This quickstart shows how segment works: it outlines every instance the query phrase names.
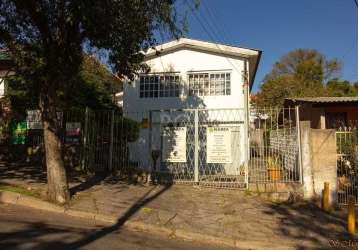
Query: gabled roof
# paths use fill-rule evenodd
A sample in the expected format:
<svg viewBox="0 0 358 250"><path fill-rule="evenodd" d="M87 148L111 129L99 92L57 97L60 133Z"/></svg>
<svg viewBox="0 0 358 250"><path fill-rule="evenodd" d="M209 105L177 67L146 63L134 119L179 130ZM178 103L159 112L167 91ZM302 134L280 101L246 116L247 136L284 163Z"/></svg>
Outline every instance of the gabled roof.
<svg viewBox="0 0 358 250"><path fill-rule="evenodd" d="M189 49L205 51L234 57L238 57L247 59L249 63L249 84L251 89L254 81L258 66L262 52L261 50L230 45L227 45L193 39L185 38L180 38L177 40L173 40L157 46L155 48L151 48L145 53L145 57L148 59L159 56L160 54L167 53L180 49L185 48Z"/></svg>

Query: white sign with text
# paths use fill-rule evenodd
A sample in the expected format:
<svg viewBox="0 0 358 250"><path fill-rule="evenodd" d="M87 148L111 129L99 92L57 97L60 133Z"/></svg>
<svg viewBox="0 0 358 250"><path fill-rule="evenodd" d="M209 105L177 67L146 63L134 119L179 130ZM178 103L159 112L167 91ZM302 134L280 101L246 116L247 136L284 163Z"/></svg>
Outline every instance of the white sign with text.
<svg viewBox="0 0 358 250"><path fill-rule="evenodd" d="M185 162L187 161L186 156L186 134L187 130L186 127L168 127L163 130L162 144L162 160L166 162Z"/></svg>
<svg viewBox="0 0 358 250"><path fill-rule="evenodd" d="M206 162L209 163L231 163L232 161L231 148L231 128L225 127L208 127L207 130L207 157Z"/></svg>

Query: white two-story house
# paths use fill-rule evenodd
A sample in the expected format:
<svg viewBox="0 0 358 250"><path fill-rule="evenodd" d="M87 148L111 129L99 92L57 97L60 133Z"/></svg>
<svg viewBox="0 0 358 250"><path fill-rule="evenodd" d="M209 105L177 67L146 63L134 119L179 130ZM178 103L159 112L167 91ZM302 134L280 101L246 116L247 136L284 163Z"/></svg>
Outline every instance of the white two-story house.
<svg viewBox="0 0 358 250"><path fill-rule="evenodd" d="M218 110L224 114L224 110L242 110L242 114L248 109L248 96L254 81L261 54L260 50L220 44L185 38L181 38L157 46L153 49L149 49L145 54L145 62L150 68L150 72L141 74L132 82L127 82L124 87L123 110L130 117L139 121L148 120L148 112L155 110L152 118L152 138L148 139L149 129L143 129L141 133L141 143L137 144L138 154L132 155L132 159L139 159L143 154L150 155L150 151L158 148L162 150L163 142L158 139L161 135L155 135L154 128L164 117L168 116L169 110L196 109L206 110L206 120L225 120L224 115L215 114L209 110ZM242 141L245 135L243 129L239 134ZM152 145L148 151L148 142ZM249 116L242 115L242 119ZM243 150L240 154L244 154Z"/></svg>

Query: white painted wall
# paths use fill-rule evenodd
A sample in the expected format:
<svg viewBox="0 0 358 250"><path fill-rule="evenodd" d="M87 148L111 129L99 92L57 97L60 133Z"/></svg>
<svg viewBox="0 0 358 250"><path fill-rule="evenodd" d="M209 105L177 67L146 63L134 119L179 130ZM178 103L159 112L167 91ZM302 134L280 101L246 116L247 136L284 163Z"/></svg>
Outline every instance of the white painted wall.
<svg viewBox="0 0 358 250"><path fill-rule="evenodd" d="M129 84L128 82L124 86L124 108L125 112L140 112L159 109L170 109L197 108L198 106L209 109L232 108L244 108L243 87L243 79L242 75L244 68L244 60L240 58L231 58L226 56L210 54L203 52L186 49L182 49L174 52L151 59L146 61L151 68L151 72L160 72L173 71L180 72L182 83L182 92L179 98L175 97L139 98L139 81L138 79ZM188 96L188 86L187 77L188 71L226 71L231 73L231 96L214 96L196 97Z"/></svg>
<svg viewBox="0 0 358 250"><path fill-rule="evenodd" d="M239 119L244 122L244 102L243 85L244 59L220 55L187 49L181 49L147 60L146 62L151 68L151 73L158 72L180 72L182 92L178 97L139 98L139 79L134 80L132 83L124 83L124 89L123 108L127 116L140 122L142 118L148 117L148 111L153 110L178 109L189 108L221 109L223 110L219 111L207 112L207 120L228 120ZM231 73L231 95L225 96L213 96L193 97L188 95L188 82L187 80L189 71L195 71L210 72L215 71ZM140 133L140 137L137 143L133 143L130 148L131 153L129 158L133 161L138 161L141 166L148 169L152 166L149 145L149 133L148 129L142 129ZM245 142L243 124L239 124L235 129L240 132L235 137L235 142L239 145L233 153L235 155L233 164L227 164L227 174L233 174L238 173L240 165L243 164L245 151L244 146ZM155 124L152 128L152 149L158 149L160 146L160 126ZM158 114L152 116L156 123L163 118L164 113ZM241 109L235 111L223 109ZM159 169L159 161L156 168Z"/></svg>

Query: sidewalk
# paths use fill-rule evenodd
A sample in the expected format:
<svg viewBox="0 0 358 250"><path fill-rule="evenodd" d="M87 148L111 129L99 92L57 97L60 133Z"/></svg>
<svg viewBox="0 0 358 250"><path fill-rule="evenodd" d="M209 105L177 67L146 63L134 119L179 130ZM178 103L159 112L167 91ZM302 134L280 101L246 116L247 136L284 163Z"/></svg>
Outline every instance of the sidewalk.
<svg viewBox="0 0 358 250"><path fill-rule="evenodd" d="M71 184L73 190L77 191L74 195L69 205L69 209L84 211L118 218L116 226L120 227L128 221L161 227L171 231L171 237L175 237L178 230L206 237L213 237L238 242L239 247L245 249L282 249L325 248L330 247L330 241L349 239L345 229L345 220L343 215L334 215L325 213L313 205L304 203L292 205L283 203L273 203L262 198L257 194L252 194L244 191L232 190L221 190L179 185L165 186L154 186L132 185L110 178L89 182L82 182L78 179ZM36 181L32 182L27 180L25 185L36 185ZM5 177L0 174L1 180ZM13 178L18 182L18 178Z"/></svg>

